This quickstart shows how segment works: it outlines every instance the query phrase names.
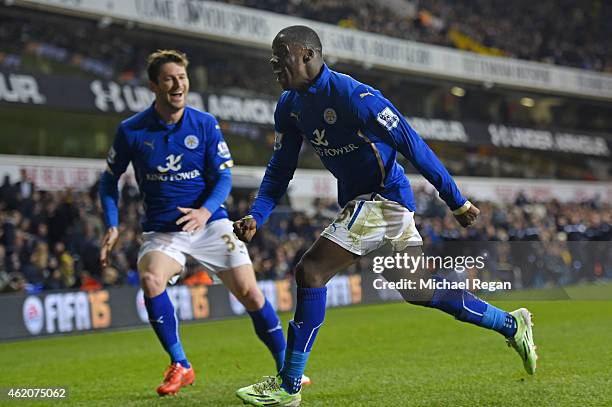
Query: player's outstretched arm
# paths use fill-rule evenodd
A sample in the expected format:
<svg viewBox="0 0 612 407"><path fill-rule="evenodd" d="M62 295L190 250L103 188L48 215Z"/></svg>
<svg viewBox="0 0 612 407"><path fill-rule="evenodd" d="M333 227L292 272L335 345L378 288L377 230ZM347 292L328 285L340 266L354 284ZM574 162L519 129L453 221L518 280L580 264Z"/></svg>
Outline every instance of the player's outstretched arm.
<svg viewBox="0 0 612 407"><path fill-rule="evenodd" d="M118 239L118 226L119 222L118 205L119 198L118 183L120 177L125 171L131 159L130 149L121 126L119 126L112 146L109 151L107 158L107 168L101 175L99 187L99 196L103 212L104 221L107 227L107 231L102 239L100 251L100 262L103 268L109 266L109 255Z"/></svg>
<svg viewBox="0 0 612 407"><path fill-rule="evenodd" d="M365 87L356 89L352 96L352 107L363 127L378 136L381 140L398 151L411 162L416 169L436 188L442 198L453 212L457 220L462 226L466 227L474 223L480 211L474 206L462 195L450 174L435 154L416 132L410 126L406 120L393 105L378 92Z"/></svg>
<svg viewBox="0 0 612 407"><path fill-rule="evenodd" d="M286 93L281 98L275 111L275 135L274 152L271 159L268 164L256 198L248 214L254 218L256 227L261 227L265 222L275 207L277 203L285 193L296 169L300 150L303 140L300 132L289 119L289 113L286 105L282 104Z"/></svg>
<svg viewBox="0 0 612 407"><path fill-rule="evenodd" d="M250 242L256 233L257 229L257 222L250 214L240 219L233 224L234 233L238 238L240 240L246 243Z"/></svg>
<svg viewBox="0 0 612 407"><path fill-rule="evenodd" d="M100 250L100 258L99 258L102 269L110 265L109 261L109 257L111 252L117 241L119 236L117 227L109 227L102 239Z"/></svg>

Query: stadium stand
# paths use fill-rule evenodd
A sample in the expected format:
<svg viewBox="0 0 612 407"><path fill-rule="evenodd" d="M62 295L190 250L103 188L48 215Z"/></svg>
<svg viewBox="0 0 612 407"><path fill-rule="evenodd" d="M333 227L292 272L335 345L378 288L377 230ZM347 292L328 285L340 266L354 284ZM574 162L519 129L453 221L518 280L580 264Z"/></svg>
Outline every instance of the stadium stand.
<svg viewBox="0 0 612 407"><path fill-rule="evenodd" d="M191 58L191 74L192 90L202 92L219 92L232 95L276 98L279 90L269 70L265 53L242 47L225 47L213 42L132 29L124 25L43 13L14 7L0 9L0 67L10 71L52 73L66 77L81 76L115 81L120 84L145 85L144 58L152 49L176 47L185 50ZM492 89L468 88L466 95L460 98L449 93L450 83L423 82L409 76L340 63L338 68L367 83L373 83L407 115L435 119L479 122L484 133L488 122L538 129L551 126L578 131L606 132L612 125L612 113L606 104L586 101L549 100L552 106L546 114L532 112L521 104L515 93ZM610 178L610 165L585 156L561 156L541 151L527 153L523 151L481 146L465 146L427 140L456 175L534 178L552 178L590 180L605 180ZM221 123L239 163L264 166L267 154L252 153L268 148L272 138L271 128L256 127L247 123L236 125ZM325 9L318 14L337 19L350 11L338 5L352 2L302 2L297 5L291 2L269 2L267 9L279 11L274 7L296 7L300 10L311 7ZM60 114L53 116L67 142L78 147L81 135L65 134ZM304 166L314 168L321 168L317 158L309 151ZM72 155L96 154L99 158L109 141L99 150L79 150ZM8 150L19 143L2 143L5 153L30 154L21 150ZM430 3L441 9L444 1ZM327 13L329 7L337 7L337 12ZM40 130L32 129L33 137L38 137ZM377 20L379 13L372 12L372 20ZM64 120L71 122L76 119L72 116ZM43 132L53 132L47 125ZM109 132L105 136L110 139L113 135ZM49 123L42 116L39 121ZM64 148L66 155L71 149Z"/></svg>
<svg viewBox="0 0 612 407"><path fill-rule="evenodd" d="M122 191L120 240L112 255L112 266L101 270L98 262L99 244L103 229L96 184L87 192L66 191L54 192L39 191L25 179L13 184L6 178L0 189L0 292L36 292L70 287L86 290L125 284L138 284L136 262L139 244L139 223L141 204L137 190L127 184ZM494 270L520 287L533 286L538 287L548 283L564 284L612 276L612 253L590 247L588 257L579 247L575 248L571 243L612 241L612 205L600 200L570 203L548 202L532 202L521 196L512 204L478 202L483 218L477 227L462 229L435 195L419 189L416 193L418 209L417 223L426 244L426 250L435 250L441 244L452 242L489 242L491 255L508 257L506 261L498 264L511 264L513 252L504 243L521 241L547 243L530 249L535 254L514 253L517 259L532 259L530 264L514 263L515 270ZM311 213L295 212L288 207L274 215L248 248L259 279L280 279L287 275L306 249L335 215L338 209L334 201L317 200ZM236 219L247 211L248 199L235 194L227 202L231 219ZM364 261L348 271L357 272L366 268ZM189 268L188 276L202 272L192 264Z"/></svg>
<svg viewBox="0 0 612 407"><path fill-rule="evenodd" d="M169 36L158 32L131 29L127 25L58 15L49 15L33 10L11 7L0 9L0 68L110 79L123 84L146 84L147 80L144 71L144 60L151 50L162 48L179 48L191 57L191 81L193 91L219 91L239 95L258 95L277 98L279 89L270 72L265 52L238 46L227 47L217 43L176 35ZM568 99L561 101L548 98L549 108L540 108L538 114L522 105L516 93L497 89L483 89L477 86L463 85L468 91L464 97L452 96L448 90L457 84L445 81L427 81L419 78L361 67L354 64L338 64L337 69L347 73L366 83L373 83L404 112L410 116L429 117L444 119L486 121L536 127L553 126L584 131L605 131L612 126L610 107L603 104ZM338 5L346 2L300 2L298 9L318 6L326 18L349 12ZM383 6L381 10L369 10L369 20L377 21L389 11ZM290 7L293 2L270 2L270 11L278 7ZM610 39L606 37L600 41L590 41L592 47L606 47ZM326 13L334 5L340 9L341 13ZM441 0L430 4L444 4ZM486 23L485 27L498 27ZM449 8L458 12L454 6Z"/></svg>
<svg viewBox="0 0 612 407"><path fill-rule="evenodd" d="M600 1L579 2L572 0L519 3L533 6L533 14L517 14L515 4L481 0L457 4L449 0L419 1L395 0L383 3L369 0L327 1L228 0L229 3L297 16L364 31L487 54L515 57L600 71L612 71L612 61L608 50L610 40L609 9ZM277 98L279 90L266 61L267 53L238 45L230 47L212 41L156 32L110 21L70 17L17 7L0 8L0 69L110 80L129 85L145 85L144 60L149 51L159 48L180 48L190 55L192 91ZM6 179L0 187L0 292L31 292L69 287L86 289L123 284L138 284L136 272L141 206L137 190L128 185L122 192L122 231L119 246L113 253L112 267L101 270L97 260L102 229L96 184L88 193L72 191L52 192L38 190L24 178L18 184ZM522 286L538 286L551 282L566 283L612 275L602 264L610 264L610 252L585 267L572 268L583 260L581 251L569 250L566 242L611 241L612 210L609 202L597 201L568 203L517 201L514 205L480 201L483 217L479 227L463 231L430 192L420 191L416 195L419 202L418 224L428 247L451 241L529 241L558 242L550 246L545 265L521 266L529 272L511 274ZM337 68L377 87L406 114L429 118L545 128L550 125L582 131L609 133L612 117L609 105L567 98L551 115L533 115L520 105L514 91L467 86L467 96L459 98L448 92L453 83L412 77L362 66L337 63ZM609 180L611 167L586 156L499 148L488 145L462 145L428 140L453 174L467 176ZM289 207L275 215L249 248L259 279L283 278L338 209L334 202L318 201L312 213L295 212ZM274 138L271 129L254 131L258 137L234 137L241 125L245 134L249 132L249 123L236 126L221 122L233 153L253 142L264 148L267 154L254 154L250 148L234 157L239 164L264 165ZM227 201L233 220L247 212L247 192ZM313 152L304 149L305 167L320 165ZM54 119L62 125L61 112L54 112ZM491 246L505 255L503 245ZM550 7L555 7L554 21L550 16ZM192 276L201 272L190 266Z"/></svg>
<svg viewBox="0 0 612 407"><path fill-rule="evenodd" d="M601 24L612 17L610 8L601 0L580 1L574 0L546 0L535 3L527 0L513 2L480 0L465 2L458 2L450 0L398 0L386 2L366 0L333 1L221 0L226 3L241 5L304 18L404 39L469 50L485 54L498 55L608 72L612 72L612 58L608 50L612 31L610 24ZM528 9L529 13L521 12Z"/></svg>
<svg viewBox="0 0 612 407"><path fill-rule="evenodd" d="M0 27L0 66L15 69L21 68L34 71L47 71L116 80L120 83L145 84L147 80L144 70L146 57L153 49L168 48L180 48L190 56L192 72L197 69L204 69L205 73L199 76L192 74L192 90L217 89L239 89L243 92L259 88L259 93L276 95L266 64L258 64L248 59L237 64L228 62L221 58L219 48L215 49L201 46L201 41L161 35L150 35L128 30L122 26L102 26L96 21L44 14L31 11L14 10L10 8L2 10L0 16L2 23ZM261 72L253 72L259 65ZM251 75L245 75L250 69ZM268 78L263 83L261 78Z"/></svg>

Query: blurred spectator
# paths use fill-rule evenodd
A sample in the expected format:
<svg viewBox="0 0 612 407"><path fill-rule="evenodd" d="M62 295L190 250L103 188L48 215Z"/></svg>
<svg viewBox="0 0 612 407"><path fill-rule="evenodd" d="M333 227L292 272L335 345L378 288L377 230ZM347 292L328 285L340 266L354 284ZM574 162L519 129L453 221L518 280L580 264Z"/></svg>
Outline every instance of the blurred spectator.
<svg viewBox="0 0 612 407"><path fill-rule="evenodd" d="M536 202L521 193L513 204L498 204L490 202L476 202L481 210L480 221L469 229L461 228L434 192L420 188L415 191L418 210L415 220L424 241L424 251L439 250L459 255L468 250L487 250L495 265L488 271L496 278L511 281L522 287L573 283L578 281L612 277L612 252L609 247L612 236L612 206L600 199L588 202L562 203L556 201ZM88 192L66 191L51 192L34 190L29 200L17 194L14 209L7 209L5 194L0 202L0 292L32 292L70 288L89 290L124 284L138 285L137 258L140 241L139 222L141 202L133 193L122 194L120 238L111 257L111 266L101 271L99 264L99 240L104 230L99 207ZM297 212L286 206L280 206L248 247L258 279L280 279L288 275L304 252L315 240L321 231L338 213L337 203L332 200L315 199L309 213ZM236 219L246 213L249 203L248 195L236 190L227 203L231 219ZM188 262L184 284L211 284L212 280L201 267ZM347 272L359 272L366 269L362 261ZM23 205L32 207L29 217L22 213ZM462 242L455 253L451 242Z"/></svg>
<svg viewBox="0 0 612 407"><path fill-rule="evenodd" d="M20 181L16 182L15 188L21 200L28 200L31 198L34 191L34 186L33 182L28 179L26 171L23 167L20 171Z"/></svg>
<svg viewBox="0 0 612 407"><path fill-rule="evenodd" d="M4 176L3 184L0 187L0 198L4 204L6 209L15 209L16 207L17 195L17 191L10 181L10 177L8 174Z"/></svg>

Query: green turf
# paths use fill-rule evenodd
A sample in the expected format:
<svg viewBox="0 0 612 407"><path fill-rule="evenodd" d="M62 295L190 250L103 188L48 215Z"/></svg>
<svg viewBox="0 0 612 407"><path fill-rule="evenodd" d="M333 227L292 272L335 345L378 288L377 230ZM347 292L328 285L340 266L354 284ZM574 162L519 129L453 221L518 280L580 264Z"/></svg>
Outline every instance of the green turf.
<svg viewBox="0 0 612 407"><path fill-rule="evenodd" d="M526 304L513 302L494 302L507 310L527 304L535 316L535 337L540 356L537 375L531 378L524 372L519 357L507 346L499 334L458 322L438 311L402 304L363 306L329 310L325 324L319 335L307 370L316 384L303 391L303 406L557 406L612 405L612 301L532 301ZM92 334L0 344L0 386L69 386L69 404L82 406L188 405L223 406L242 405L233 393L239 387L250 384L264 375L272 374L273 363L264 346L257 340L247 319L230 320L186 325L182 330L183 343L198 375L196 385L182 391L178 397L159 399L154 392L166 363L166 357L150 329ZM59 405L68 403L28 403L20 400L6 405Z"/></svg>

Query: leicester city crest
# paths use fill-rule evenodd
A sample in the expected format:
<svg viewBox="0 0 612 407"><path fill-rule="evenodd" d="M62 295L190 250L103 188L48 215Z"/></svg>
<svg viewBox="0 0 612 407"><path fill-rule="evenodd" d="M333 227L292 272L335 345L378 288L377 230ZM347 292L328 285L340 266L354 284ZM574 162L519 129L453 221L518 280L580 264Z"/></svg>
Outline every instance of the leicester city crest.
<svg viewBox="0 0 612 407"><path fill-rule="evenodd" d="M189 135L184 139L184 143L186 147L190 149L194 149L198 147L199 143L197 136L193 135Z"/></svg>
<svg viewBox="0 0 612 407"><path fill-rule="evenodd" d="M324 110L323 115L324 121L329 124L334 124L337 120L337 115L334 109L332 108L328 108Z"/></svg>

